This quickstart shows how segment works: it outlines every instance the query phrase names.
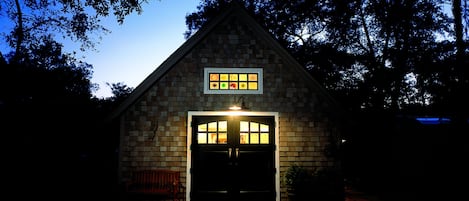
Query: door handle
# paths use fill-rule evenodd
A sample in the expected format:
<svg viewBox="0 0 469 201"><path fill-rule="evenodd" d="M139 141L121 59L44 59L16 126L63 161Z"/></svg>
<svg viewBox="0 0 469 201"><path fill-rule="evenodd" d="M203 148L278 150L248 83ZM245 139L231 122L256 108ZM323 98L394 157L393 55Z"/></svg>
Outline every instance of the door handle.
<svg viewBox="0 0 469 201"><path fill-rule="evenodd" d="M239 148L236 148L236 152L235 155L236 153L236 158L240 157L239 156Z"/></svg>
<svg viewBox="0 0 469 201"><path fill-rule="evenodd" d="M228 148L228 154L229 158L231 158L232 152L232 148Z"/></svg>

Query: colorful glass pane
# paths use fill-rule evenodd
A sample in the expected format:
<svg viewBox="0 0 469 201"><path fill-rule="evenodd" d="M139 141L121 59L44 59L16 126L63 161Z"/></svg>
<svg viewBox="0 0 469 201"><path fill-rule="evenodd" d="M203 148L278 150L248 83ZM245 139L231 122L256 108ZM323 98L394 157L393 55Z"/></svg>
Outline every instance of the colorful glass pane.
<svg viewBox="0 0 469 201"><path fill-rule="evenodd" d="M229 87L229 86L228 82L220 82L220 89L228 89Z"/></svg>
<svg viewBox="0 0 469 201"><path fill-rule="evenodd" d="M247 74L239 74L239 81L247 81Z"/></svg>
<svg viewBox="0 0 469 201"><path fill-rule="evenodd" d="M210 89L219 89L219 82L210 82Z"/></svg>
<svg viewBox="0 0 469 201"><path fill-rule="evenodd" d="M215 73L211 73L210 76L210 81L218 81L219 79L219 74Z"/></svg>
<svg viewBox="0 0 469 201"><path fill-rule="evenodd" d="M229 79L229 78L228 74L220 74L220 80L223 81L228 81Z"/></svg>
<svg viewBox="0 0 469 201"><path fill-rule="evenodd" d="M230 74L230 81L237 81L238 79L238 74Z"/></svg>
<svg viewBox="0 0 469 201"><path fill-rule="evenodd" d="M258 75L256 74L250 74L248 75L249 77L248 76L249 81L257 81L258 79Z"/></svg>
<svg viewBox="0 0 469 201"><path fill-rule="evenodd" d="M244 90L248 89L247 88L247 82L239 82L239 89Z"/></svg>
<svg viewBox="0 0 469 201"><path fill-rule="evenodd" d="M257 82L249 82L248 86L249 90L257 90L258 88Z"/></svg>
<svg viewBox="0 0 469 201"><path fill-rule="evenodd" d="M236 82L230 82L230 89L238 89L238 83Z"/></svg>

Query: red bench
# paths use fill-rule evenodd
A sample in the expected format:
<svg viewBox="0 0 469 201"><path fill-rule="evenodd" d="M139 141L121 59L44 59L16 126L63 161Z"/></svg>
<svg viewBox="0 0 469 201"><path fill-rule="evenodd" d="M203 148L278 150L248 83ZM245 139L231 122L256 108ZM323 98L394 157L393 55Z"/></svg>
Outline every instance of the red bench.
<svg viewBox="0 0 469 201"><path fill-rule="evenodd" d="M130 180L125 184L125 190L128 195L141 195L145 196L150 195L160 196L174 200L178 200L179 188L180 183L179 179L180 175L178 171L166 170L140 170L132 173Z"/></svg>

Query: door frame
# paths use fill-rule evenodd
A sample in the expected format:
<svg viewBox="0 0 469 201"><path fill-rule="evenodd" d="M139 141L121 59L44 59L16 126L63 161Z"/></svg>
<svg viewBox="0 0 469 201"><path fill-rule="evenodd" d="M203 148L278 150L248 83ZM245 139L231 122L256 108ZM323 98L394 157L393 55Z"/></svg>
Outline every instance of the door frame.
<svg viewBox="0 0 469 201"><path fill-rule="evenodd" d="M190 173L192 161L191 154L192 134L192 128L191 124L193 116L259 116L274 117L274 124L275 130L274 135L274 150L275 158L274 156L275 170L275 181L276 201L280 201L280 178L279 147L279 116L278 112L261 112L239 111L188 111L186 128L187 126L187 140L186 155L187 159L186 170L186 200L190 200L191 184L191 173Z"/></svg>

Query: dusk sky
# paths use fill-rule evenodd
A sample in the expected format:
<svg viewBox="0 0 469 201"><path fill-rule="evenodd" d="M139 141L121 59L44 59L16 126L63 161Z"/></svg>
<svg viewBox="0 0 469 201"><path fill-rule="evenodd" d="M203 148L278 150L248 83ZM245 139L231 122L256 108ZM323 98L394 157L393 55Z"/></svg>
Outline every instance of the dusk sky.
<svg viewBox="0 0 469 201"><path fill-rule="evenodd" d="M121 82L130 87L136 87L167 58L186 41L183 34L187 30L185 22L185 16L197 10L200 0L152 0L143 6L143 12L139 16L136 12L126 17L123 24L119 25L116 18L112 16L102 19L103 25L112 32L110 33L101 35L102 39L98 41L94 50L86 50L86 52L80 52L78 44L67 42L63 42L65 52L77 52L77 58L92 65L93 69L92 82L99 85L99 90L92 94L99 98L112 96L111 89L106 83L116 83ZM4 20L4 16L0 16L0 28L2 33L11 29L12 24ZM9 48L2 37L2 42L0 43L1 53L7 54Z"/></svg>
<svg viewBox="0 0 469 201"><path fill-rule="evenodd" d="M122 82L130 87L136 87L153 71L179 47L185 42L184 33L187 30L185 22L185 18L186 14L195 12L200 0L162 0L160 1L152 1L144 6L143 13L139 15L133 14L127 17L122 25L119 25L114 17L110 17L104 20L104 25L113 32L103 36L103 38L96 47L97 51L88 51L84 53L86 62L93 65L94 72L92 82L99 85L99 90L94 93L97 97L108 97L112 95L110 88L105 83L113 83Z"/></svg>

